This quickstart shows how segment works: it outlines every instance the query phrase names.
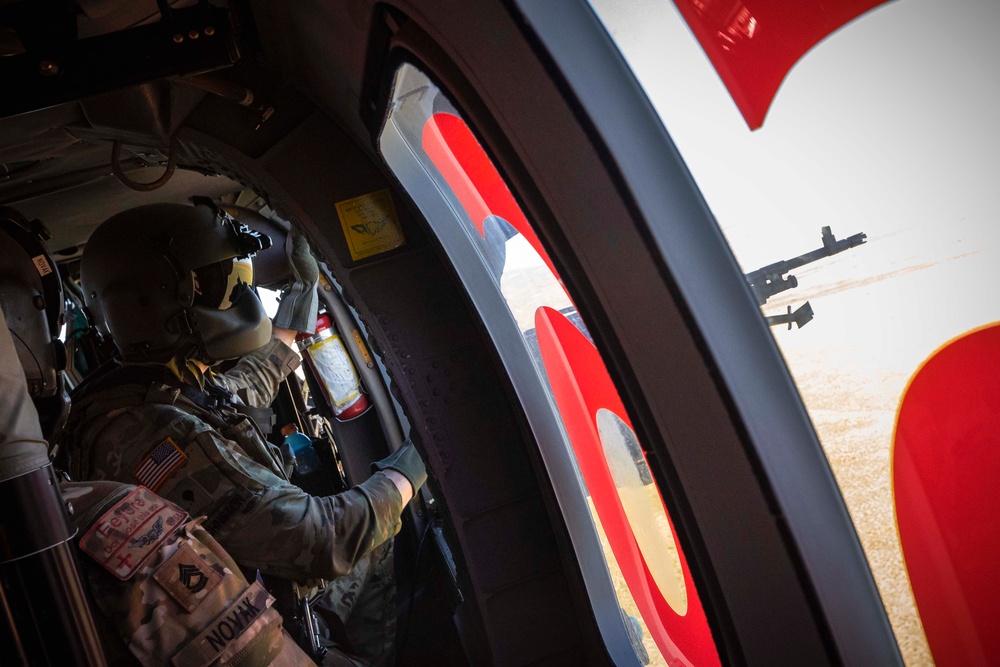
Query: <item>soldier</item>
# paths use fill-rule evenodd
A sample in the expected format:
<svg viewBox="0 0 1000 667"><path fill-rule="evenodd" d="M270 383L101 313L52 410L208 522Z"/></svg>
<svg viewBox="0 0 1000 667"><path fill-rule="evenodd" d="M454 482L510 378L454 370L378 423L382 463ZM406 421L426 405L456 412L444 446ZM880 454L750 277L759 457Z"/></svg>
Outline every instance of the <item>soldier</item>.
<svg viewBox="0 0 1000 667"><path fill-rule="evenodd" d="M411 443L372 467L378 471L358 487L330 497L312 497L288 482L277 451L265 440L246 409L268 407L284 377L298 366L299 359L289 346L297 331L312 331L315 325L317 266L302 236L291 234L287 249L295 279L283 296L273 328L252 288L251 255L270 243L216 207L158 204L129 210L112 217L96 230L86 246L81 265L82 288L96 328L113 339L119 352L115 368L80 387L66 430L72 472L75 476L143 484L194 516L207 515L206 527L242 567L288 580L334 580L325 596L344 624L355 654L378 664L392 661L395 610L390 538L399 530L401 509L426 479L425 469ZM235 367L224 373L213 372L212 365L238 357Z"/></svg>
<svg viewBox="0 0 1000 667"><path fill-rule="evenodd" d="M112 664L160 666L192 664L254 667L268 665L309 665L311 661L282 630L281 618L273 608L273 598L258 584L250 585L232 560L195 518L144 488L106 481L60 483L60 490L76 534L71 541L83 554L80 562L91 599L99 612L96 628ZM0 396L0 479L4 480L49 467L46 443L64 410L54 405L63 401L60 367L61 342L55 338L62 320L62 293L56 265L28 222L13 209L0 208ZM39 514L19 518L14 510L6 513L2 532L10 542L24 533L10 522L34 523L37 532L50 535L52 530L39 530L38 523L64 524L66 514L45 515L47 485L42 484L31 499L20 499L24 507L34 507ZM71 591L50 590L52 596L68 594L61 602L71 606L72 626L87 635L91 630L88 607L78 605ZM24 662L82 661L82 656L64 656L59 642L41 649L43 657L23 647L18 657ZM31 582L32 599L21 605L34 609L21 615L25 625L34 625L49 614L33 608L39 597L48 599L40 582ZM79 581L71 559L50 558L48 566L64 568L57 582L69 589ZM21 560L41 557L30 552L42 545L8 544L5 552L13 550ZM46 632L59 630L45 622L41 642L14 642L19 646L45 646ZM99 648L87 658L100 662ZM23 627L11 629L19 636L30 629ZM9 569L3 575L17 576L17 570ZM45 551L66 547L61 543Z"/></svg>

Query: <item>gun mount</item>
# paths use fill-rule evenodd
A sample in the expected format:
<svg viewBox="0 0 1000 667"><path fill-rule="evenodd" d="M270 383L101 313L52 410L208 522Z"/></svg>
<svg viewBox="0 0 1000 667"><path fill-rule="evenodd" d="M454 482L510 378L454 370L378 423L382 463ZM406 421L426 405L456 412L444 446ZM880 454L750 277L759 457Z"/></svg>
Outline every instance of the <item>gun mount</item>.
<svg viewBox="0 0 1000 667"><path fill-rule="evenodd" d="M793 312L791 306L787 306L787 312L783 314L768 316L764 317L769 326L777 326L783 324L787 324L790 331L793 323L800 329L813 318L814 314L810 303L808 301Z"/></svg>
<svg viewBox="0 0 1000 667"><path fill-rule="evenodd" d="M746 274L745 277L760 306L764 306L770 297L798 286L798 280L790 272L805 265L850 249L866 242L867 237L865 233L858 233L841 240L836 239L828 225L821 228L822 247L787 260L776 262ZM771 326L787 323L790 329L793 322L800 328L812 319L813 311L807 302L793 314L790 306L787 314L765 318Z"/></svg>

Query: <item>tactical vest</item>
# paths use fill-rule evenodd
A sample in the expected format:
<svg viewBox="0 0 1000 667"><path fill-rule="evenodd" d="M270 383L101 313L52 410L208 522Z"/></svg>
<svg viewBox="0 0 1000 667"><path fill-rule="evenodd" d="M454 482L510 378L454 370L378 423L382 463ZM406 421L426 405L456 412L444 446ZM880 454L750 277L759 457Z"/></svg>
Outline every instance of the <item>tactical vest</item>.
<svg viewBox="0 0 1000 667"><path fill-rule="evenodd" d="M246 455L284 479L288 480L289 472L281 463L281 455L266 439L257 422L261 420L270 424L271 409L253 408L234 401L234 396L224 389L208 386L203 390L181 381L164 366L122 366L105 373L96 373L94 379L83 382L72 394L73 407L61 439L61 446L73 460L68 467L75 476L85 476L90 469L89 452L83 452L76 440L76 434L82 425L93 420L107 419L106 415L115 410L146 404L174 405L206 423L223 437L237 443Z"/></svg>
<svg viewBox="0 0 1000 667"><path fill-rule="evenodd" d="M200 519L191 520L184 511L144 488L110 482L75 482L62 485L63 497L73 506L72 523L78 528L77 543L83 553L84 574L97 607L109 620L137 660L144 666L205 667L220 665L255 667L269 665L313 665L306 655L283 633L281 617L272 607L274 600L258 581L250 584L220 545L202 528Z"/></svg>
<svg viewBox="0 0 1000 667"><path fill-rule="evenodd" d="M109 419L107 415L114 411L146 404L172 405L200 419L224 438L234 442L253 460L269 469L285 481L291 473L281 465L281 455L268 443L252 417L253 410L234 402L230 393L222 389L210 386L203 390L181 381L164 366L131 366L119 366L107 372L97 372L73 392L73 408L61 438L60 446L70 457L68 468L74 476L86 476L91 469L88 451L84 451L78 441L78 432L84 425ZM300 664L313 664L299 646L308 646L308 633L302 625L299 607L292 582L276 577L258 575L277 598L274 608L297 639L288 638L285 645L295 645L294 651L306 661ZM343 664L358 665L354 660L331 649L323 664L342 664L335 661L343 658ZM247 572L244 576L253 578L255 573Z"/></svg>

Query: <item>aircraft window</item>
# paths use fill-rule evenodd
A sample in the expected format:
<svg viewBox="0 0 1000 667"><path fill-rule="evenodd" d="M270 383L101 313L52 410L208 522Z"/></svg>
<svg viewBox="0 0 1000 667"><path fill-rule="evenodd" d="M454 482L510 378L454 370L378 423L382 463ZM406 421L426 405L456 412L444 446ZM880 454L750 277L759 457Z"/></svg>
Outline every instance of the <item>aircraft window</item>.
<svg viewBox="0 0 1000 667"><path fill-rule="evenodd" d="M599 437L616 490L642 556L659 591L671 609L681 617L687 613L688 601L681 563L669 521L634 431L614 412L603 408L597 411L596 420Z"/></svg>
<svg viewBox="0 0 1000 667"><path fill-rule="evenodd" d="M255 289L269 318L273 318L277 311L279 300L280 292L276 290L259 287Z"/></svg>
<svg viewBox="0 0 1000 667"><path fill-rule="evenodd" d="M997 564L998 459L996 453L1000 391L1000 301L992 294L1000 280L1000 236L996 223L995 183L1000 179L1000 140L993 113L1000 91L992 64L1000 58L1000 44L991 35L1000 15L997 3L963 3L962 11L927 0L853 4L859 11L878 6L819 42L794 65L778 88L766 117L746 113L745 98L726 92L733 71L714 72L711 62L765 48L777 24L811 4L842 10L852 3L780 3L783 17L765 14L779 3L726 3L590 0L674 140L744 271L751 275L758 269L818 248L821 228L830 227L837 238L864 232L866 243L808 265L775 267L772 286L793 274L799 287L758 299L764 315L779 318L808 305L799 328L771 327L811 418L857 530L906 664L990 664L1000 659ZM700 45L707 23L724 19L732 22Z"/></svg>
<svg viewBox="0 0 1000 667"><path fill-rule="evenodd" d="M426 218L476 306L504 364L536 438L569 531L601 631L617 663L719 665L719 659L690 570L639 441L597 349L525 214L467 123L444 94L419 69L406 64L397 71L389 114L379 141L380 152Z"/></svg>

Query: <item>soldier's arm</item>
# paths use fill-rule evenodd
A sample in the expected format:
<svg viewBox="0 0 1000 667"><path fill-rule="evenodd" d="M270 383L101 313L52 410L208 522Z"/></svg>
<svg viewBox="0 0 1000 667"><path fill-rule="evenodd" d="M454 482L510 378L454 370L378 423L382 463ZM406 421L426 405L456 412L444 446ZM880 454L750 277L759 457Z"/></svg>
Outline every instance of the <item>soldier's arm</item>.
<svg viewBox="0 0 1000 667"><path fill-rule="evenodd" d="M290 329L281 328L276 326L272 328L272 333L273 337L279 339L286 345L291 348L294 347L294 342L298 332Z"/></svg>
<svg viewBox="0 0 1000 667"><path fill-rule="evenodd" d="M335 578L349 572L360 558L399 531L403 499L393 480L384 473L377 473L362 484L336 496L312 497L255 461L197 417L171 405L147 404L116 412L85 434L91 467L86 473L91 477L145 485L195 516L208 515L206 526L239 564L289 579ZM159 448L160 465L148 463Z"/></svg>
<svg viewBox="0 0 1000 667"><path fill-rule="evenodd" d="M235 449L213 431L203 431L194 437L188 448L193 465L198 454L204 454L211 466L188 472L189 483L180 483L163 495L182 498L193 483L203 487L214 486L206 526L241 565L257 568L266 573L291 579L318 578L332 579L348 573L363 556L399 532L403 499L394 481L384 473L377 473L357 487L333 496L315 497L286 482Z"/></svg>
<svg viewBox="0 0 1000 667"><path fill-rule="evenodd" d="M189 430L182 438L185 460L172 477L164 482L157 492L188 510L193 515L208 514L206 525L240 565L257 568L264 572L291 579L316 578L332 579L348 573L363 556L398 532L403 502L394 482L383 473L375 474L364 483L344 493L325 497L310 496L249 457L235 444L195 417L177 410L171 428L181 428L177 422L185 421Z"/></svg>
<svg viewBox="0 0 1000 667"><path fill-rule="evenodd" d="M401 505L404 506L412 499L415 493L413 487L406 477L394 470L389 469L382 471L394 484L401 497Z"/></svg>
<svg viewBox="0 0 1000 667"><path fill-rule="evenodd" d="M294 331L290 337L283 333L289 330L276 329L270 342L256 351L244 357L229 371L214 376L216 381L234 394L238 394L249 405L255 407L268 407L276 395L280 385L286 376L300 366L301 360L291 347L294 340Z"/></svg>

